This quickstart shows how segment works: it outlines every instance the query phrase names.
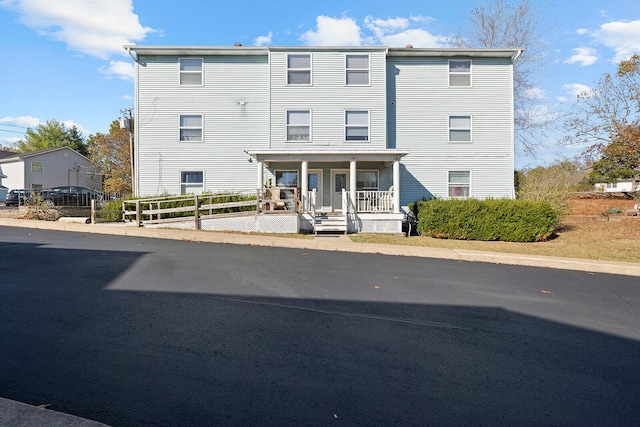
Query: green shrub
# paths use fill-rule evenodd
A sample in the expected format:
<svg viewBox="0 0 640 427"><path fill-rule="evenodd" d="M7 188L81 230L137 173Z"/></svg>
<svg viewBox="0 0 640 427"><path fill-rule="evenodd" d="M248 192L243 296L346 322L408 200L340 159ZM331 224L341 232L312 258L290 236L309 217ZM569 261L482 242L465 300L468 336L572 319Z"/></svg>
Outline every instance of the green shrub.
<svg viewBox="0 0 640 427"><path fill-rule="evenodd" d="M416 202L412 208L418 220L418 229L421 234L439 238L470 240L524 242L545 241L551 236L557 224L559 216L558 211L547 202L537 201L499 199L489 199L485 200L469 199L434 200Z"/></svg>

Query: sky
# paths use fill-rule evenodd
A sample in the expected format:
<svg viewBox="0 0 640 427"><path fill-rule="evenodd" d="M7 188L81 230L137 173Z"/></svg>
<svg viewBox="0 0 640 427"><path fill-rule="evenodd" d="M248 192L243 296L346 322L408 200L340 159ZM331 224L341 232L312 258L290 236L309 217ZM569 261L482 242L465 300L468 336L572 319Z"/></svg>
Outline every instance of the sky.
<svg viewBox="0 0 640 427"><path fill-rule="evenodd" d="M133 60L121 46L128 44L155 46L193 45L198 46L231 46L238 43L248 46L376 46L428 48L449 47L452 39L469 27L469 16L473 8L486 2L479 0L390 0L297 2L278 0L241 3L193 0L0 0L0 45L3 65L0 69L0 145L6 147L23 138L25 131L49 120L58 120L68 126L76 126L85 137L99 132L106 133L111 123L133 106ZM640 52L640 0L530 0L538 12L539 27L543 30L546 56L536 76L536 88L530 94L539 100L541 110L558 117L569 111L578 93L590 89L605 72L614 73L618 62ZM541 141L534 155L516 147L516 169L548 164L561 159L569 159L579 153L579 147L557 144L563 135L562 129L555 129Z"/></svg>

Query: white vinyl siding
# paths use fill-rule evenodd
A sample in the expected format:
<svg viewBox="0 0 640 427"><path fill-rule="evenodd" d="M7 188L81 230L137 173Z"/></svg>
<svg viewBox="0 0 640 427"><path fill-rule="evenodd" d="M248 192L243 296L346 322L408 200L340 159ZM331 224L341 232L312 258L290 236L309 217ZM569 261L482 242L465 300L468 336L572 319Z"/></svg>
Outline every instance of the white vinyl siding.
<svg viewBox="0 0 640 427"><path fill-rule="evenodd" d="M401 161L403 170L401 177L401 204L406 205L424 197L448 197L448 171L472 171L472 196L478 198L514 198L513 177L514 166L512 69L509 58L473 58L473 88L454 90L449 86L449 59L432 57L389 57L387 68L388 114L387 120L389 129L388 148L410 151ZM450 142L449 116L469 116L471 120L471 142Z"/></svg>
<svg viewBox="0 0 640 427"><path fill-rule="evenodd" d="M312 81L311 54L289 54L287 57L287 85L310 85Z"/></svg>
<svg viewBox="0 0 640 427"><path fill-rule="evenodd" d="M179 124L180 128L179 133L179 138L180 142L203 142L203 122L202 115L180 115L179 120Z"/></svg>
<svg viewBox="0 0 640 427"><path fill-rule="evenodd" d="M287 111L311 111L310 134L310 142L298 145L295 149L320 151L351 150L360 143L367 150L384 150L386 146L386 133L385 50L380 48L367 48L364 55L368 57L369 67L369 83L367 87L345 85L345 53L339 50L321 49L312 51L313 68L312 85L287 85L287 64L288 56L297 52L273 50L270 55L271 83L270 88L271 122L270 133L270 150L291 150L291 143L287 139ZM351 141L345 145L345 111L369 111L368 141ZM210 134L207 129L207 142Z"/></svg>
<svg viewBox="0 0 640 427"><path fill-rule="evenodd" d="M311 111L287 111L287 124L286 122L287 130L287 142L307 142L311 141Z"/></svg>
<svg viewBox="0 0 640 427"><path fill-rule="evenodd" d="M346 85L369 85L369 55L351 54L347 54L345 57L345 81Z"/></svg>
<svg viewBox="0 0 640 427"><path fill-rule="evenodd" d="M471 60L449 60L449 86L456 87L468 87L472 85L471 72Z"/></svg>
<svg viewBox="0 0 640 427"><path fill-rule="evenodd" d="M472 142L471 117L469 116L449 116L449 142Z"/></svg>
<svg viewBox="0 0 640 427"><path fill-rule="evenodd" d="M255 191L256 181L256 163L247 162L248 157L244 150L269 148L270 119L269 114L269 72L268 55L258 56L207 56L203 58L204 86L180 86L176 85L178 56L140 57L140 64L136 64L136 129L135 172L138 195L181 194L181 171L204 171L206 190L212 192L235 191ZM203 143L179 142L179 115L195 115L202 116ZM284 130L284 117L278 124Z"/></svg>
<svg viewBox="0 0 640 427"><path fill-rule="evenodd" d="M182 86L203 86L203 58L179 58L179 84Z"/></svg>

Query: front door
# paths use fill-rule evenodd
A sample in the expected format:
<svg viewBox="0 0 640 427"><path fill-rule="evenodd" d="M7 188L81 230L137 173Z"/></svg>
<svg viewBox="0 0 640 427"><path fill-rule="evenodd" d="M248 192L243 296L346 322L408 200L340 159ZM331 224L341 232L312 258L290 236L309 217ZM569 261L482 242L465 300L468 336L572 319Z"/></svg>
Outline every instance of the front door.
<svg viewBox="0 0 640 427"><path fill-rule="evenodd" d="M342 193L343 189L349 192L350 184L350 175L349 170L331 170L331 197L332 209L335 211L342 211Z"/></svg>
<svg viewBox="0 0 640 427"><path fill-rule="evenodd" d="M310 169L308 172L308 189L311 193L315 188L316 192L316 210L321 211L323 207L323 198L322 175L322 169Z"/></svg>

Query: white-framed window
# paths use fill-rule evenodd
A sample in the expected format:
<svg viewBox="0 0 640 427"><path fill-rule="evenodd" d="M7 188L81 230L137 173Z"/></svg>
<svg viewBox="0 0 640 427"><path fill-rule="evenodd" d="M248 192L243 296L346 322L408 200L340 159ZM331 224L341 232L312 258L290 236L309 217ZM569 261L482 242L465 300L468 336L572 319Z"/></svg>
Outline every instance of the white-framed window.
<svg viewBox="0 0 640 427"><path fill-rule="evenodd" d="M203 58L179 58L179 86L203 86Z"/></svg>
<svg viewBox="0 0 640 427"><path fill-rule="evenodd" d="M369 65L370 59L368 54L347 54L345 57L345 71L346 69L345 81L346 85L369 85Z"/></svg>
<svg viewBox="0 0 640 427"><path fill-rule="evenodd" d="M472 142L471 123L471 116L449 116L449 142Z"/></svg>
<svg viewBox="0 0 640 427"><path fill-rule="evenodd" d="M204 189L204 175L203 171L181 171L181 194L201 194Z"/></svg>
<svg viewBox="0 0 640 427"><path fill-rule="evenodd" d="M286 111L286 142L311 142L311 112L308 110L300 110L298 111Z"/></svg>
<svg viewBox="0 0 640 427"><path fill-rule="evenodd" d="M311 54L287 54L287 85L311 85L311 78L312 74L311 69Z"/></svg>
<svg viewBox="0 0 640 427"><path fill-rule="evenodd" d="M470 171L448 171L448 193L449 197L454 198L468 198L470 195Z"/></svg>
<svg viewBox="0 0 640 427"><path fill-rule="evenodd" d="M36 161L32 161L31 164L31 172L34 173L44 173L44 163L42 162Z"/></svg>
<svg viewBox="0 0 640 427"><path fill-rule="evenodd" d="M203 116L195 114L179 115L179 138L180 142L203 142Z"/></svg>
<svg viewBox="0 0 640 427"><path fill-rule="evenodd" d="M379 191L379 170L356 170L356 191Z"/></svg>
<svg viewBox="0 0 640 427"><path fill-rule="evenodd" d="M298 187L298 178L299 174L297 170L275 170L276 186L279 187L283 187L294 188Z"/></svg>
<svg viewBox="0 0 640 427"><path fill-rule="evenodd" d="M456 87L470 87L472 82L471 77L471 60L465 60L453 59L449 61L449 86Z"/></svg>
<svg viewBox="0 0 640 427"><path fill-rule="evenodd" d="M345 141L354 142L369 142L369 111L345 111Z"/></svg>

